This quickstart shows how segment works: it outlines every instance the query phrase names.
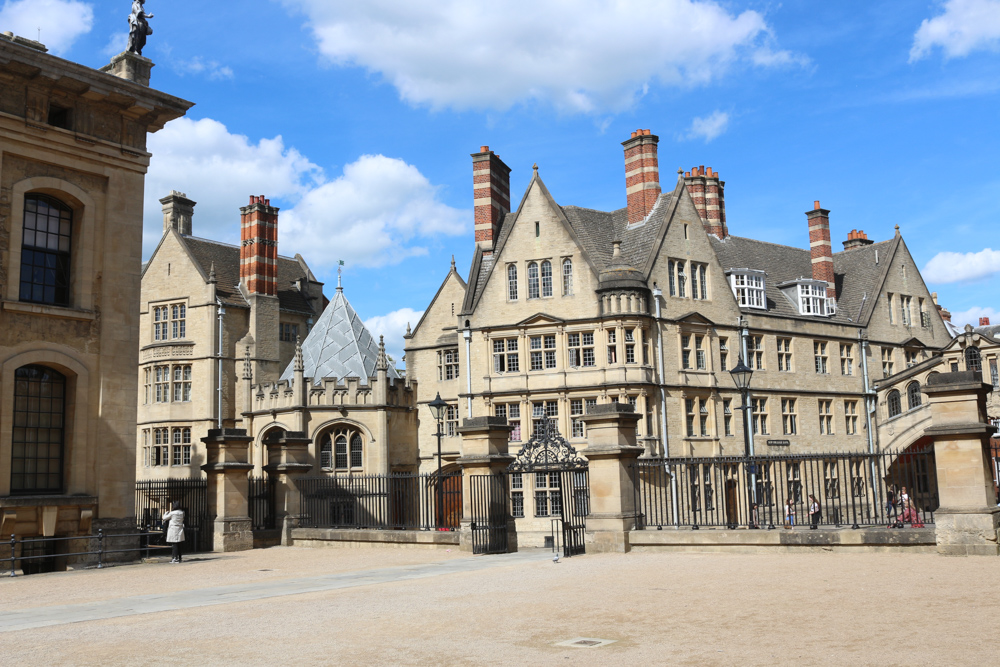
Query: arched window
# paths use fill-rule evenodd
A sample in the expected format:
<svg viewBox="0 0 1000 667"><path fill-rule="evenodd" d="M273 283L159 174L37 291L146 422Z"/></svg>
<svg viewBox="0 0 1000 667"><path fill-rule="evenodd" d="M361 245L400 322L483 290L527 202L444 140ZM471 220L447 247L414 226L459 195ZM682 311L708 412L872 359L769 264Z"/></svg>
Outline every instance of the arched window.
<svg viewBox="0 0 1000 667"><path fill-rule="evenodd" d="M893 390L889 392L887 399L889 416L891 418L900 415L902 411L901 404L901 397L900 392L896 390Z"/></svg>
<svg viewBox="0 0 1000 667"><path fill-rule="evenodd" d="M542 262L541 267L542 297L550 297L553 295L552 274L552 270L551 263L547 260Z"/></svg>
<svg viewBox="0 0 1000 667"><path fill-rule="evenodd" d="M966 371L981 372L982 370L982 361L981 354L978 348L969 346L965 352Z"/></svg>
<svg viewBox="0 0 1000 667"><path fill-rule="evenodd" d="M518 298L517 271L516 265L512 264L507 267L508 293L508 299L515 302Z"/></svg>
<svg viewBox="0 0 1000 667"><path fill-rule="evenodd" d="M335 436L335 469L348 469L347 435L341 432Z"/></svg>
<svg viewBox="0 0 1000 667"><path fill-rule="evenodd" d="M362 456L363 452L362 443L362 439L360 435L356 433L351 437L350 450L351 468L359 468L363 467L363 460Z"/></svg>
<svg viewBox="0 0 1000 667"><path fill-rule="evenodd" d="M320 454L320 464L322 469L331 469L333 466L332 443L331 435L328 432L321 437Z"/></svg>
<svg viewBox="0 0 1000 667"><path fill-rule="evenodd" d="M573 267L571 259L563 259L562 267L563 265L563 296L573 294Z"/></svg>
<svg viewBox="0 0 1000 667"><path fill-rule="evenodd" d="M537 263L532 262L528 266L528 299L536 299L540 297L539 282L539 272Z"/></svg>
<svg viewBox="0 0 1000 667"><path fill-rule="evenodd" d="M922 402L921 388L919 382L912 382L907 386L908 408L911 410L920 406Z"/></svg>
<svg viewBox="0 0 1000 667"><path fill-rule="evenodd" d="M320 462L322 468L342 471L363 468L363 438L355 429L341 428L324 434L320 439Z"/></svg>
<svg viewBox="0 0 1000 667"><path fill-rule="evenodd" d="M62 493L63 479L66 379L62 374L45 366L29 365L15 370L11 473L11 492L15 494L22 493Z"/></svg>
<svg viewBox="0 0 1000 667"><path fill-rule="evenodd" d="M72 210L57 199L44 195L26 195L24 201L24 212L19 299L25 301L66 307L70 300L70 266L71 252Z"/></svg>

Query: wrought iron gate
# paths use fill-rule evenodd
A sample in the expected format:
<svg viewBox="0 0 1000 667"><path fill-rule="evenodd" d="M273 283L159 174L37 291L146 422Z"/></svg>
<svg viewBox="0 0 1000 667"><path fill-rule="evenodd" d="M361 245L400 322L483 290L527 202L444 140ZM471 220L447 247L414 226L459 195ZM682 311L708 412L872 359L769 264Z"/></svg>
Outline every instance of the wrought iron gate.
<svg viewBox="0 0 1000 667"><path fill-rule="evenodd" d="M267 474L260 477L249 476L248 512L251 520L251 526L253 530L271 530L276 527L275 518L275 491L273 481Z"/></svg>
<svg viewBox="0 0 1000 667"><path fill-rule="evenodd" d="M545 478L550 502L551 515L561 523L564 557L585 554L586 517L589 513L589 479L588 462L559 434L554 421L546 417L536 421L534 434L508 468L508 473L526 473L537 481ZM536 503L540 492L536 489ZM558 508L553 500L558 497Z"/></svg>
<svg viewBox="0 0 1000 667"><path fill-rule="evenodd" d="M472 516L471 530L472 532L473 554L490 554L507 553L509 547L507 530L508 516L508 490L507 475L499 474L470 476L470 484Z"/></svg>
<svg viewBox="0 0 1000 667"><path fill-rule="evenodd" d="M161 530L162 515L169 510L173 502L177 501L185 512L185 550L189 552L212 551L213 516L208 512L207 483L206 479L167 479L163 480L136 480L135 507L137 526L140 531Z"/></svg>

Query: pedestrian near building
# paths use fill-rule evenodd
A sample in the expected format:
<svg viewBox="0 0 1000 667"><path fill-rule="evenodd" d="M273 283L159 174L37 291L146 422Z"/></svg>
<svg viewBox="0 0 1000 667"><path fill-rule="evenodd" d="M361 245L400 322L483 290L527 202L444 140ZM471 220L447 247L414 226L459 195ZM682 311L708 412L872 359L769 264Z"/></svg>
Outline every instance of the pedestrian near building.
<svg viewBox="0 0 1000 667"><path fill-rule="evenodd" d="M785 507L785 528L790 529L794 527L795 521L795 512L794 501L792 498L788 498Z"/></svg>
<svg viewBox="0 0 1000 667"><path fill-rule="evenodd" d="M171 563L178 563L182 562L181 545L185 538L184 533L184 526L185 512L181 509L179 501L173 501L170 511L164 514L163 518L163 522L167 527L166 542L172 545L172 558Z"/></svg>
<svg viewBox="0 0 1000 667"><path fill-rule="evenodd" d="M886 491L886 508L885 506L887 517L891 523L895 516L897 488L895 484L891 484Z"/></svg>
<svg viewBox="0 0 1000 667"><path fill-rule="evenodd" d="M821 516L821 509L816 497L810 493L808 497L810 501L809 514L811 521L810 530L817 530Z"/></svg>

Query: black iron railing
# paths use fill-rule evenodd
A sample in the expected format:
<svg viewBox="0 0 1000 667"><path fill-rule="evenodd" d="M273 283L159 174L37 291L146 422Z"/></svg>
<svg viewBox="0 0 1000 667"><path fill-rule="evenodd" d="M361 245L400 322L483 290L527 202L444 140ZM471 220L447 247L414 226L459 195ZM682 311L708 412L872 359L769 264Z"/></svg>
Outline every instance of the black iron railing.
<svg viewBox="0 0 1000 667"><path fill-rule="evenodd" d="M249 476L248 512L253 530L270 530L276 528L275 515L275 492L274 485L270 477L266 475L261 477Z"/></svg>
<svg viewBox="0 0 1000 667"><path fill-rule="evenodd" d="M820 507L818 525L851 527L931 524L939 504L934 454L930 447L920 451L865 453L833 453L781 456L639 459L631 466L639 528L686 527L782 527L791 518L796 526L811 524L809 495L813 494Z"/></svg>
<svg viewBox="0 0 1000 667"><path fill-rule="evenodd" d="M440 475L433 474L406 474L339 476L299 479L298 484L300 492L302 518L299 525L307 527L397 530L453 530L458 529L462 513L462 477L461 473Z"/></svg>
<svg viewBox="0 0 1000 667"><path fill-rule="evenodd" d="M208 551L212 549L213 518L208 511L207 484L206 479L168 479L164 480L140 480L136 482L135 506L137 526L140 531L149 531L161 529L162 515L171 509L173 501L177 501L185 512L185 539L184 550L189 553Z"/></svg>
<svg viewBox="0 0 1000 667"><path fill-rule="evenodd" d="M14 577L18 571L25 575L62 570L69 564L91 566L102 569L112 563L132 562L141 558L169 554L169 546L162 544L163 532L114 533L106 534L100 529L96 535L86 535L59 537L37 537L19 538L12 534L9 540L0 543L0 570L5 576Z"/></svg>

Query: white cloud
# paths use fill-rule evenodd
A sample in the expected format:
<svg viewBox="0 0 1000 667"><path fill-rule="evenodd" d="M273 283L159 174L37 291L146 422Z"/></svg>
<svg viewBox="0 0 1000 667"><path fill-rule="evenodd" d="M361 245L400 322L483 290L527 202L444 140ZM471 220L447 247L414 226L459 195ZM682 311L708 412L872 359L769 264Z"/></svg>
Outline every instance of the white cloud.
<svg viewBox="0 0 1000 667"><path fill-rule="evenodd" d="M219 62L213 60L207 61L197 56L189 60L181 60L176 62L174 66L177 72L182 75L189 74L204 75L210 80L234 79L234 72L230 67L221 65Z"/></svg>
<svg viewBox="0 0 1000 667"><path fill-rule="evenodd" d="M1000 273L1000 251L994 251L990 247L981 251L965 253L947 252L940 252L932 258L923 269L923 276L929 283L948 283L973 281L986 278L996 273Z"/></svg>
<svg viewBox="0 0 1000 667"><path fill-rule="evenodd" d="M0 11L0 31L10 31L17 35L33 40L39 39L39 28L41 41L52 53L59 54L69 49L77 38L89 32L93 24L93 10L90 4L75 0L5 0Z"/></svg>
<svg viewBox="0 0 1000 667"><path fill-rule="evenodd" d="M345 166L342 176L308 191L296 205L284 215L278 231L284 239L294 239L294 244L309 251L311 265L330 266L338 259L348 260L353 265L375 267L399 262L407 257L426 254L426 248L410 242L440 234L457 235L466 232L472 217L468 212L453 208L437 200L438 191L417 168L401 160L380 155L363 155L356 161Z"/></svg>
<svg viewBox="0 0 1000 667"><path fill-rule="evenodd" d="M913 62L927 56L936 47L942 48L946 58L962 57L977 49L1000 50L1000 0L947 0L944 4L944 12L940 15L923 21L915 34L909 60Z"/></svg>
<svg viewBox="0 0 1000 667"><path fill-rule="evenodd" d="M197 202L193 223L193 235L234 243L239 240L239 208L246 205L251 194L285 202L279 221L280 252L285 255L303 254L315 269L332 266L338 258L356 266L378 267L428 252L417 241L441 234L454 235L466 232L472 215L439 202L438 191L417 168L399 159L366 155L345 167L342 175L329 181L322 169L292 147L286 147L281 136L253 142L246 136L230 133L224 125L212 119L193 120L182 117L150 137L149 148L153 155L146 180L144 248L147 257L162 235L162 211L158 200L175 188Z"/></svg>
<svg viewBox="0 0 1000 667"><path fill-rule="evenodd" d="M967 324L977 327L979 326L980 318L987 317L993 325L1000 324L1000 311L993 308L985 307L973 307L968 310L960 312L952 313L952 322L960 331Z"/></svg>
<svg viewBox="0 0 1000 667"><path fill-rule="evenodd" d="M707 143L713 140L722 134L728 129L729 120L729 114L718 110L706 117L697 117L693 119L692 123L684 138L693 139L702 138Z"/></svg>
<svg viewBox="0 0 1000 667"><path fill-rule="evenodd" d="M767 68L802 61L799 56L770 49L773 39L762 14L750 9L735 15L712 0L508 0L500 3L459 0L284 0L285 4L305 13L321 53L339 66L357 66L383 75L409 103L437 108L505 108L528 101L542 101L567 111L592 113L627 108L654 82L677 87L707 83L738 62Z"/></svg>
<svg viewBox="0 0 1000 667"><path fill-rule="evenodd" d="M384 315L371 317L363 322L373 336L377 337L381 335L385 336L385 342L388 354L393 357L398 367L403 367L403 352L404 342L403 338L408 325L415 326L423 315L423 311L416 311L411 308L403 308Z"/></svg>

